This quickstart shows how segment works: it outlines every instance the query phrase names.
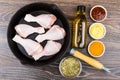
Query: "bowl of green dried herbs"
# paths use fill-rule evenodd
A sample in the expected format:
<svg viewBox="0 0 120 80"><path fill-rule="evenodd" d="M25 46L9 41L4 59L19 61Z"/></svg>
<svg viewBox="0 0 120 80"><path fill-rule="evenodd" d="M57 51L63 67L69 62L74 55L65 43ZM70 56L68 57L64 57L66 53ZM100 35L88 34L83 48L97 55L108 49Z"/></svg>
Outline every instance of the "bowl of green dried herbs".
<svg viewBox="0 0 120 80"><path fill-rule="evenodd" d="M62 75L63 76L68 78L75 77L79 76L82 70L82 65L80 61L80 60L77 59L77 58L70 56L63 58L60 63L59 66L59 70Z"/></svg>

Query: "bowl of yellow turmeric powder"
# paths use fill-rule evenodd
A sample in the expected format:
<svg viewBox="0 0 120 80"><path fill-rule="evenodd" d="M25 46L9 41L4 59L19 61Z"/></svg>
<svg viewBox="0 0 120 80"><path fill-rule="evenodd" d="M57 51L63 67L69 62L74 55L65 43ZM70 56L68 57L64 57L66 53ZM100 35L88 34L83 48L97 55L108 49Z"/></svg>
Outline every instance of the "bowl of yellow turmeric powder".
<svg viewBox="0 0 120 80"><path fill-rule="evenodd" d="M104 46L103 42L96 40L92 41L88 46L88 50L89 54L93 57L100 57L104 54L105 50L105 44Z"/></svg>

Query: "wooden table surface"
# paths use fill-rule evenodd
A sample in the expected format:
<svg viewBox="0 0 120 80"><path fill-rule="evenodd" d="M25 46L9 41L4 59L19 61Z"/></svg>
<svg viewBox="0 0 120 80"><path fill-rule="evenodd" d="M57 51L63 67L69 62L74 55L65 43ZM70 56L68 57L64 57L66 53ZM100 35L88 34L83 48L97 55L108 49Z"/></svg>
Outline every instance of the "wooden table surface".
<svg viewBox="0 0 120 80"><path fill-rule="evenodd" d="M77 77L70 80L120 80L120 0L0 0L0 80L69 80L66 78L62 77L58 69L59 61L56 62L46 66L41 67L39 66L34 67L29 65L24 65L20 63L18 59L14 56L9 47L7 41L7 30L9 22L11 18L15 13L19 9L27 4L29 4L35 2L40 2L53 3L57 5L65 14L69 20L70 26L71 24L71 22L74 16L73 16L76 10L76 6L79 5L85 5L87 8L87 12L86 16L88 21L88 25L92 24L94 22L90 19L89 14L89 10L95 5L102 5L106 8L108 12L108 16L106 20L101 23L105 24L107 31L107 33L104 39L100 40L103 41L106 47L106 49L105 53L101 58L97 58L97 60L101 61L106 67L110 68L112 73L110 74L103 72L105 71L100 71L95 69L87 64L83 62L82 61L83 67L83 69L81 74ZM87 39L87 46L89 42L93 40L93 38L92 40L88 34ZM86 49L84 49L80 52L87 53Z"/></svg>

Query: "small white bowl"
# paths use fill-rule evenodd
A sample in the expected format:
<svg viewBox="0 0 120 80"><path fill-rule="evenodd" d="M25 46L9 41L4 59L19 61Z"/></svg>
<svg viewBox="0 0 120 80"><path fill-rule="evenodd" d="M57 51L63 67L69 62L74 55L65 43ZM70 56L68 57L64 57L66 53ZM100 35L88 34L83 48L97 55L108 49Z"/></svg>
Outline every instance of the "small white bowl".
<svg viewBox="0 0 120 80"><path fill-rule="evenodd" d="M101 23L94 23L90 25L89 30L89 35L94 39L100 39L104 38L104 37L106 34L106 27ZM103 36L99 38L95 38L90 31L93 26L97 24L99 25L103 25L102 26L104 30L104 35Z"/></svg>
<svg viewBox="0 0 120 80"><path fill-rule="evenodd" d="M93 57L97 58L103 56L103 55L105 52L105 44L104 46L103 42L96 40L95 40L91 42L90 43L88 46L88 53ZM90 45L94 42L99 42L103 45L103 49L104 49L101 55L97 56L92 55L89 48L90 48Z"/></svg>
<svg viewBox="0 0 120 80"><path fill-rule="evenodd" d="M62 76L69 78L71 78L78 77L80 74L82 70L82 65L80 61L81 60L79 60L76 58L79 63L80 67L80 69L78 73L74 76L70 77L65 76L62 72L61 68L62 62L66 59L72 57L73 58L75 57L69 56L64 58L60 61L59 68L59 70ZM69 70L69 69L68 68L68 70Z"/></svg>
<svg viewBox="0 0 120 80"><path fill-rule="evenodd" d="M107 12L106 8L100 5L95 5L95 6L91 8L90 12L90 16L92 20L96 22L100 22L104 21L107 17ZM101 20L97 20L92 17L92 10L97 7L102 7L100 8L104 9L105 13L106 13L104 18Z"/></svg>

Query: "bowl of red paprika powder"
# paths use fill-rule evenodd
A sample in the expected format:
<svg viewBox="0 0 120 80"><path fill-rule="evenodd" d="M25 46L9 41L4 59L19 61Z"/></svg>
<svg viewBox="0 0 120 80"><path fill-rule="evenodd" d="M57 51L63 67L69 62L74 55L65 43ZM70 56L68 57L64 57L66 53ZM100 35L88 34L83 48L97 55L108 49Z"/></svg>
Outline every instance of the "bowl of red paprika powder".
<svg viewBox="0 0 120 80"><path fill-rule="evenodd" d="M100 5L95 5L95 6L91 8L90 12L90 16L93 21L97 22L101 22L105 20L107 16L107 12L106 8Z"/></svg>

